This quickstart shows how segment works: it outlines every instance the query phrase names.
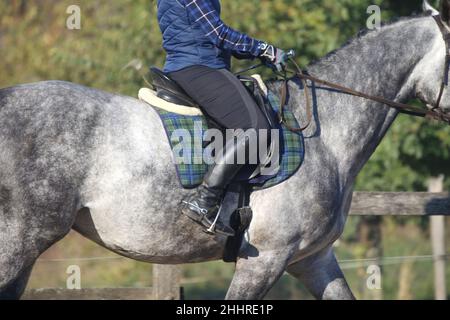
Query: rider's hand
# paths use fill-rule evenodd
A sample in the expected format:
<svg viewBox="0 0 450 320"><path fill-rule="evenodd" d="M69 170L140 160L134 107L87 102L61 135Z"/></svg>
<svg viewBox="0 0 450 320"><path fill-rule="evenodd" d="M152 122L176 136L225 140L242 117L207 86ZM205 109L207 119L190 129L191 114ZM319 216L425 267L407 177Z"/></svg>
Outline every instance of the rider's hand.
<svg viewBox="0 0 450 320"><path fill-rule="evenodd" d="M263 43L261 46L262 52L259 57L264 63L275 70L281 72L284 68L288 59L288 54L287 56L286 52L281 49L277 48L272 45L267 44Z"/></svg>

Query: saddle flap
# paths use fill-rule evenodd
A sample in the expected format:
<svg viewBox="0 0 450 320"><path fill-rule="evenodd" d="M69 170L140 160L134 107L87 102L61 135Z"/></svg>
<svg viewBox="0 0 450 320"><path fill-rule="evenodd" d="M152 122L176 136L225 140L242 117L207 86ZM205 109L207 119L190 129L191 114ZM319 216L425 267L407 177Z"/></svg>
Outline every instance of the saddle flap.
<svg viewBox="0 0 450 320"><path fill-rule="evenodd" d="M268 91L267 87L258 74L250 77L241 75L239 78L241 82L245 87L252 97L265 117L269 124L272 129L276 129L278 127L276 114L274 113L269 101L268 100Z"/></svg>

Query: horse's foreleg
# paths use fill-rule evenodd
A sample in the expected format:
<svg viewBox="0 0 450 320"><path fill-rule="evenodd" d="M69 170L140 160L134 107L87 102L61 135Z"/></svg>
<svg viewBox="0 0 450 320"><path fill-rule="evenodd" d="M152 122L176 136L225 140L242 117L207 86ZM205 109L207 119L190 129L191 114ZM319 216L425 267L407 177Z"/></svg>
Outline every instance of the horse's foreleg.
<svg viewBox="0 0 450 320"><path fill-rule="evenodd" d="M350 300L355 299L336 260L332 247L327 247L327 248L311 256L290 265L287 268L288 273L297 278L302 282L317 299L330 300Z"/></svg>
<svg viewBox="0 0 450 320"><path fill-rule="evenodd" d="M258 252L254 252L253 256L249 256L245 258L240 258L237 263L235 273L231 284L227 294L226 299L231 300L249 300L262 299L284 272L288 261L290 257L289 251L285 249L281 250L278 250Z"/></svg>

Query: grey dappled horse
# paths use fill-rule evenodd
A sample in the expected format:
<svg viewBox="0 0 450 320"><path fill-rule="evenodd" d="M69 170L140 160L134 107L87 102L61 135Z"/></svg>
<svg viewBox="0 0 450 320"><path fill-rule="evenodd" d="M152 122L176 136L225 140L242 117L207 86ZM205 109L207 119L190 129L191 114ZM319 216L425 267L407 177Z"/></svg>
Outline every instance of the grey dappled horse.
<svg viewBox="0 0 450 320"><path fill-rule="evenodd" d="M50 81L12 87L0 90L0 298L18 298L22 294L34 263L39 255L73 229L108 249L130 258L155 263L171 264L200 262L221 259L226 238L207 235L177 210L179 203L191 191L180 188L167 138L157 113L147 105L133 98L112 94L66 82ZM252 193L251 200L254 216L241 248L234 276L227 295L229 299L261 299L286 270L304 283L315 297L325 299L349 299L354 298L334 256L332 244L341 234L345 224L356 176L373 152L399 112L380 104L317 86L314 91L314 122L305 133L306 157L303 166L291 179L275 187ZM308 67L310 73L357 90L399 101L418 97L431 104L435 102L440 85L445 52L444 41L435 22L429 15L404 19L357 37L342 48ZM299 119L304 119L304 97L297 78L289 82L289 106ZM450 91L445 91L442 103L443 109L450 109ZM275 82L269 85L276 90L281 83Z"/></svg>

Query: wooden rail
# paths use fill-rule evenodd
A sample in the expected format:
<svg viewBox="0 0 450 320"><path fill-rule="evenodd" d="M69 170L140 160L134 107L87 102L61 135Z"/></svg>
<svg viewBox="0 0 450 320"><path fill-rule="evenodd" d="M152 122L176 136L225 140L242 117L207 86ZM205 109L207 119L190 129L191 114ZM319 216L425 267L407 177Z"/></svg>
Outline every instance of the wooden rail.
<svg viewBox="0 0 450 320"><path fill-rule="evenodd" d="M180 286L181 270L180 266L164 265L153 264L153 286L144 288L91 288L75 289L53 288L44 288L27 290L21 298L23 300L178 300L183 299L183 288Z"/></svg>
<svg viewBox="0 0 450 320"><path fill-rule="evenodd" d="M98 288L72 289L52 288L43 288L41 289L35 289L27 290L21 299L24 300L153 300L154 297L152 288Z"/></svg>
<svg viewBox="0 0 450 320"><path fill-rule="evenodd" d="M444 192L437 193L423 192L354 192L349 215L369 215L388 216L392 215L401 216L428 216L439 215L450 216L450 193Z"/></svg>

